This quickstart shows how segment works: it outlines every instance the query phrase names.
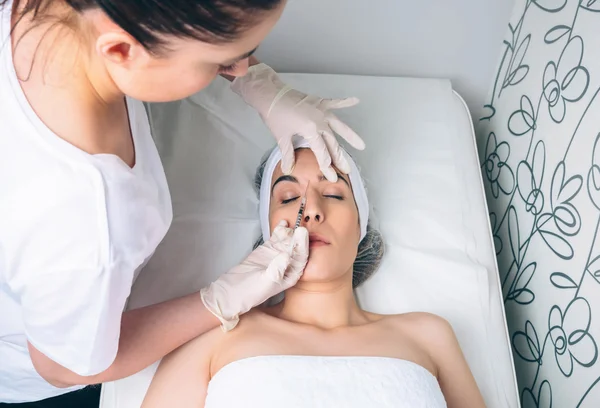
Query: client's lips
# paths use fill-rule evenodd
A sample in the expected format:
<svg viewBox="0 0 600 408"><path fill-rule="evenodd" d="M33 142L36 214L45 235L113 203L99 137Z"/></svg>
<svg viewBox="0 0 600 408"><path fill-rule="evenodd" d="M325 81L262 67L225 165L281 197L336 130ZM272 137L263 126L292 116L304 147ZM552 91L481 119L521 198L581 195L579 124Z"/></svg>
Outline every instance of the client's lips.
<svg viewBox="0 0 600 408"><path fill-rule="evenodd" d="M311 248L319 246L329 245L330 243L326 238L318 234L312 233L310 234L309 235L309 247Z"/></svg>

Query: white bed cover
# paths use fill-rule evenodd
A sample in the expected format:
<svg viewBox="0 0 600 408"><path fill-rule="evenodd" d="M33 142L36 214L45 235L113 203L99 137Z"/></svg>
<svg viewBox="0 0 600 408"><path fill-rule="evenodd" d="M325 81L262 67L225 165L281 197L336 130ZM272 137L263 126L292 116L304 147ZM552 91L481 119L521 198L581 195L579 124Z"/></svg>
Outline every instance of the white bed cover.
<svg viewBox="0 0 600 408"><path fill-rule="evenodd" d="M352 152L366 180L374 216L386 242L386 255L379 271L356 292L364 309L382 313L429 311L445 317L451 322L488 406L492 408L518 408L519 401L486 205L471 119L465 104L447 80L308 74L282 74L283 79L299 89L328 97L359 96L362 104L336 113L362 136L368 146L364 152ZM257 115L229 90L227 82L219 79L204 91L183 101L149 106L154 134L166 171L173 199L174 221L169 233L134 285L128 307L136 308L189 293L200 288L244 258L258 234L257 200L251 183L261 156L273 145L273 140ZM101 408L139 408L157 363L136 375L103 385Z"/></svg>

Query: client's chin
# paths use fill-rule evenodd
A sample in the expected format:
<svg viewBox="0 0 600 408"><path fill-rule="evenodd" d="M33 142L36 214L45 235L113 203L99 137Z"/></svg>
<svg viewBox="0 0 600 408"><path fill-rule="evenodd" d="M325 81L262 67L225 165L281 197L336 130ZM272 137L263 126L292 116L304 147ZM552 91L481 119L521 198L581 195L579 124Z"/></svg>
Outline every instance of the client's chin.
<svg viewBox="0 0 600 408"><path fill-rule="evenodd" d="M322 284L329 283L340 280L344 274L337 265L335 266L331 263L332 256L329 252L322 247L324 249L318 249L310 254L308 262L302 276L299 281L299 283L303 283L307 285L316 284Z"/></svg>

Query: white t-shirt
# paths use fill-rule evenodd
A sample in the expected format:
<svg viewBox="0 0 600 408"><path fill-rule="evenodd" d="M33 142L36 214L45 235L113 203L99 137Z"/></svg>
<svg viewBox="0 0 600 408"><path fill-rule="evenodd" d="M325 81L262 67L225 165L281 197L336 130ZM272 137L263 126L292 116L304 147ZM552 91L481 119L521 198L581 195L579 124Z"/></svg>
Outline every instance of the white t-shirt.
<svg viewBox="0 0 600 408"><path fill-rule="evenodd" d="M117 353L122 312L137 274L166 234L172 220L172 208L164 171L150 132L149 123L143 103L128 99L127 103L137 162L132 169L114 154L91 155L66 142L50 131L36 115L23 94L13 66L9 36L11 1L0 13L0 402L22 402L39 400L68 392L74 389L58 389L45 382L36 372L28 355L27 340L54 361L80 375L93 375L103 371L111 365Z"/></svg>

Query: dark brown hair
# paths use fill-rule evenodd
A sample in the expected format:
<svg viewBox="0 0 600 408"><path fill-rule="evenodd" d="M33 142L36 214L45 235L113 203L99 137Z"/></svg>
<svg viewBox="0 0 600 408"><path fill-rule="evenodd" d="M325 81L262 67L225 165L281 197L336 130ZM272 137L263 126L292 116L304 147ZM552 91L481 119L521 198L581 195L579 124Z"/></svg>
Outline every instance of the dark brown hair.
<svg viewBox="0 0 600 408"><path fill-rule="evenodd" d="M162 36L171 36L196 39L205 42L216 44L230 42L236 39L247 29L256 24L262 13L275 9L283 0L13 0L13 10L20 10L16 23L26 15L30 15L34 21L44 19L51 7L61 1L78 13L93 9L100 9L118 25L148 50L153 51L163 45ZM8 5L10 0L0 0L0 8Z"/></svg>

